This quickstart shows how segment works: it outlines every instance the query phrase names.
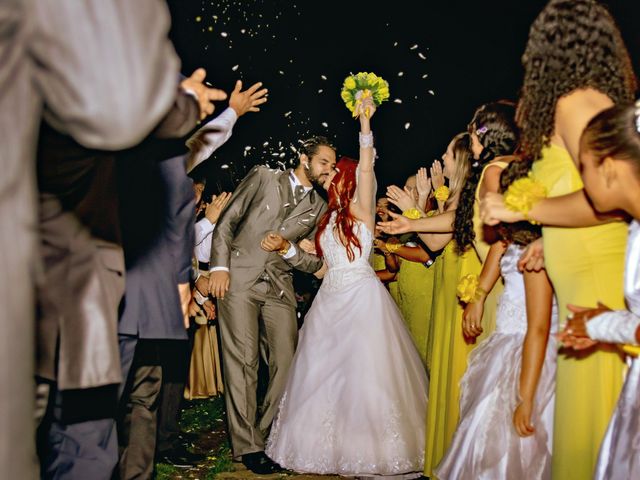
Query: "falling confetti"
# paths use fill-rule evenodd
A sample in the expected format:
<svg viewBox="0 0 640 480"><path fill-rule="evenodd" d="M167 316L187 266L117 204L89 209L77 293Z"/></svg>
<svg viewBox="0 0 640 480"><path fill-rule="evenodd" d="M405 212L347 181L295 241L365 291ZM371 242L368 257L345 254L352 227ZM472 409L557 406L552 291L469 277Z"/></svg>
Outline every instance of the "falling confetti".
<svg viewBox="0 0 640 480"><path fill-rule="evenodd" d="M229 165L228 164L224 164L219 168L224 169L228 169L229 167Z"/></svg>
<svg viewBox="0 0 640 480"><path fill-rule="evenodd" d="M394 98L394 103L401 104L402 102L402 100L398 98L396 98L395 100Z"/></svg>
<svg viewBox="0 0 640 480"><path fill-rule="evenodd" d="M428 74L423 74L425 75L422 75L423 80L424 79L428 77Z"/></svg>
<svg viewBox="0 0 640 480"><path fill-rule="evenodd" d="M405 73L401 71L399 72L398 72L397 76L400 77L402 77L404 74Z"/></svg>
<svg viewBox="0 0 640 480"><path fill-rule="evenodd" d="M327 80L327 77L325 75L321 75L321 79L323 80Z"/></svg>
<svg viewBox="0 0 640 480"><path fill-rule="evenodd" d="M411 125L410 122L406 122L404 126L405 130L408 130L409 129Z"/></svg>
<svg viewBox="0 0 640 480"><path fill-rule="evenodd" d="M415 44L411 47L410 46L410 50L414 50L418 48L418 46L419 45Z"/></svg>
<svg viewBox="0 0 640 480"><path fill-rule="evenodd" d="M232 67L232 71L236 71L239 67L239 65L236 65Z"/></svg>
<svg viewBox="0 0 640 480"><path fill-rule="evenodd" d="M292 112L290 111L286 112L284 115L285 117L289 117L290 116Z"/></svg>
<svg viewBox="0 0 640 480"><path fill-rule="evenodd" d="M224 32L221 32L220 35L224 38L228 37L228 33Z"/></svg>
<svg viewBox="0 0 640 480"><path fill-rule="evenodd" d="M435 94L433 90L428 90L428 93L432 95L436 95Z"/></svg>
<svg viewBox="0 0 640 480"><path fill-rule="evenodd" d="M326 122L322 122L321 124L323 127L328 128L328 123Z"/></svg>
<svg viewBox="0 0 640 480"><path fill-rule="evenodd" d="M426 58L426 56L424 54L420 53L418 53L418 55L421 59L425 60Z"/></svg>

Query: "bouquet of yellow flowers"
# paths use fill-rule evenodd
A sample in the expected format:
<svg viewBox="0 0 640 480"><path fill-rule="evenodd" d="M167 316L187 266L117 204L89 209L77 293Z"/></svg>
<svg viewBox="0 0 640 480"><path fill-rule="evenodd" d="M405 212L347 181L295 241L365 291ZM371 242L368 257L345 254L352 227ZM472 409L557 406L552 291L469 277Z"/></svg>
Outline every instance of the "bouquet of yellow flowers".
<svg viewBox="0 0 640 480"><path fill-rule="evenodd" d="M352 113L355 118L358 114L357 108L364 98L372 97L375 105L378 106L384 101L388 100L390 95L388 83L385 80L373 73L361 72L357 74L348 76L344 81L341 96L347 107ZM367 110L364 115L370 115Z"/></svg>

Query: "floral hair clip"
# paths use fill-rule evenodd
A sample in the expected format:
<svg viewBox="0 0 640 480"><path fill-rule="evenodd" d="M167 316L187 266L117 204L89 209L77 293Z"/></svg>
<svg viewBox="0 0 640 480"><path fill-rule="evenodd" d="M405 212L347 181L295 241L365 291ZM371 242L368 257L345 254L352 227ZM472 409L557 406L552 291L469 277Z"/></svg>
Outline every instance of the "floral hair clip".
<svg viewBox="0 0 640 480"><path fill-rule="evenodd" d="M487 126L483 126L479 128L475 131L476 135L480 135L484 134L488 131L488 127Z"/></svg>

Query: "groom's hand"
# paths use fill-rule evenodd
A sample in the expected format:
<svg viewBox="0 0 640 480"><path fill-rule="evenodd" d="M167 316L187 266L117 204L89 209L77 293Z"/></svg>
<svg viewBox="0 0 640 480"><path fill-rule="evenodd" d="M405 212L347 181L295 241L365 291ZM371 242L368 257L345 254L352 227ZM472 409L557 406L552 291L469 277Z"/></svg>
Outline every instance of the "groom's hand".
<svg viewBox="0 0 640 480"><path fill-rule="evenodd" d="M228 291L230 282L230 275L228 271L222 270L217 270L210 273L209 280L209 293L216 298L223 299L226 292Z"/></svg>
<svg viewBox="0 0 640 480"><path fill-rule="evenodd" d="M265 236L261 242L261 248L268 252L281 251L290 244L288 241L280 235L276 233L270 233Z"/></svg>

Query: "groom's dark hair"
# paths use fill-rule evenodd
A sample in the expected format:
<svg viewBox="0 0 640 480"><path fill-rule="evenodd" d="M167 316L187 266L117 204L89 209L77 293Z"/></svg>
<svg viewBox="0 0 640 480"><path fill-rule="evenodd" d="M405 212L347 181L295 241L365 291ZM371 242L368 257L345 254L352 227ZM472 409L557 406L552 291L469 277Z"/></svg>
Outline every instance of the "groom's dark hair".
<svg viewBox="0 0 640 480"><path fill-rule="evenodd" d="M300 156L304 154L310 159L316 154L320 146L325 146L330 148L335 151L336 149L329 139L323 136L314 136L302 141L299 151ZM298 165L300 162L300 157L298 159Z"/></svg>

